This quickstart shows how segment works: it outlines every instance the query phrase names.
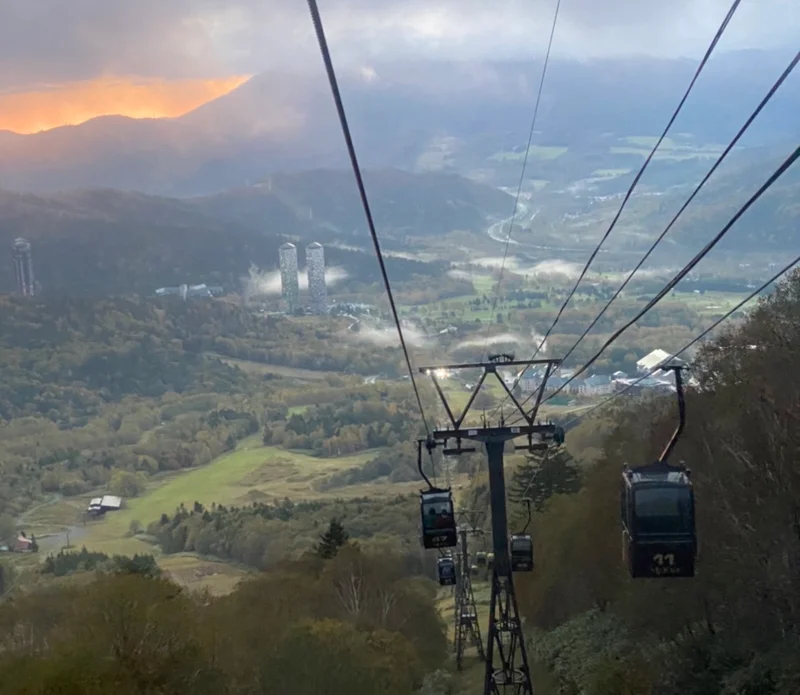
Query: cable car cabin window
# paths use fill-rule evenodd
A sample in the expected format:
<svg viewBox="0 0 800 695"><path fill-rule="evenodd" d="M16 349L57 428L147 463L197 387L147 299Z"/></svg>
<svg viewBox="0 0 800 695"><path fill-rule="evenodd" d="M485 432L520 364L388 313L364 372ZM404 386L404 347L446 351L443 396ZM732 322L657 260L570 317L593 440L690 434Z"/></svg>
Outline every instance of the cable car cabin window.
<svg viewBox="0 0 800 695"><path fill-rule="evenodd" d="M694 531L691 488L682 486L658 487L653 487L634 490L635 530L636 534L654 535L671 534L692 534Z"/></svg>
<svg viewBox="0 0 800 695"><path fill-rule="evenodd" d="M422 504L424 530L429 531L444 530L453 528L454 524L454 517L452 507L449 496L443 496L438 499L424 500Z"/></svg>
<svg viewBox="0 0 800 695"><path fill-rule="evenodd" d="M451 558L443 558L438 561L437 567L439 583L444 586L449 585L454 585L456 581L455 565Z"/></svg>
<svg viewBox="0 0 800 695"><path fill-rule="evenodd" d="M533 544L531 537L526 535L517 535L511 537L511 553L531 553Z"/></svg>
<svg viewBox="0 0 800 695"><path fill-rule="evenodd" d="M533 545L532 538L527 535L516 535L511 538L510 548L511 554L511 563L513 571L533 571Z"/></svg>
<svg viewBox="0 0 800 695"><path fill-rule="evenodd" d="M454 547L457 543L456 525L451 494L447 491L434 491L421 493L421 509L423 537L423 545L427 548L433 548Z"/></svg>

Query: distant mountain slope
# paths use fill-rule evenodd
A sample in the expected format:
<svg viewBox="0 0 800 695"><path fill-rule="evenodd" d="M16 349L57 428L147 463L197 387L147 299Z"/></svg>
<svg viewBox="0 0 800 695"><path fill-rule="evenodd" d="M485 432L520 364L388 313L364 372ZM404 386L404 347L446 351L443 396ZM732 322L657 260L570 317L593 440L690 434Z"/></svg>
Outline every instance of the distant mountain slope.
<svg viewBox="0 0 800 695"><path fill-rule="evenodd" d="M673 245L685 251L695 252L718 233L775 171L793 148L770 148L751 151L738 159L732 157L720 171L712 177L679 218L662 245L662 251ZM796 163L746 211L728 232L718 248L740 253L757 252L792 252L800 248L800 163ZM669 222L682 206L711 164L707 162L682 185L674 187L661 195L634 194L624 214L623 220L638 226L644 233L638 241L644 249ZM619 206L615 200L609 207L609 214ZM681 255L682 262L688 260Z"/></svg>
<svg viewBox="0 0 800 695"><path fill-rule="evenodd" d="M22 235L33 243L35 271L47 292L87 295L135 293L150 294L156 287L202 281L237 290L252 263L265 270L276 267L278 247L287 236L326 243L345 237L368 245L364 218L351 172L344 170L275 176L272 187L261 185L193 199L176 199L102 189L42 196L0 191L0 293L13 291L13 272L10 249L14 238ZM365 173L376 198L376 220L385 239L398 232L414 235L441 233L455 228L477 230L485 228L487 215L509 214L511 198L507 194L456 176L435 174L419 175L387 170ZM371 255L327 246L327 263L343 266L354 279L367 283L379 280L378 267ZM387 262L396 281L406 280L416 273L441 275L447 264L429 264L394 258Z"/></svg>
<svg viewBox="0 0 800 695"><path fill-rule="evenodd" d="M8 189L47 192L61 189L106 186L176 196L204 194L255 183L273 172L345 166L347 162L327 85L321 72L314 75L262 74L224 96L178 119L135 120L121 117L107 117L34 135L0 134L0 185ZM534 63L412 63L374 66L378 78L368 82L356 73L339 75L361 162L367 167L412 167L435 139L450 136L488 148L487 157L500 141L512 146L520 143L528 127L540 66ZM640 58L582 62L552 61L539 116L538 143L576 146L610 132L623 135L659 133L697 65L693 61ZM785 57L782 53L750 51L715 55L675 128L717 142L720 133L735 129L781 71ZM800 110L800 92L793 81L759 121L763 137L786 138L800 130L796 115Z"/></svg>
<svg viewBox="0 0 800 695"><path fill-rule="evenodd" d="M451 174L429 173L414 174L396 169L363 172L375 224L381 234L424 236L447 233L455 229L477 231L486 227L487 217L507 216L512 212L513 198L503 191ZM262 184L195 199L195 204L207 214L254 228L263 228L268 219L271 229L282 229L274 224L272 210L278 201L309 226L317 229L321 239L360 237L367 240L367 228L361 201L352 174L341 170L315 170L293 174L275 174Z"/></svg>
<svg viewBox="0 0 800 695"><path fill-rule="evenodd" d="M800 163L792 168L756 201L725 236L724 248L739 251L785 251L796 252L800 246ZM746 172L723 177L697 198L697 203L689 207L676 226L674 238L677 243L697 249L699 240L704 243L712 238L727 223L770 176L784 157ZM673 195L664 203L676 211L683 202L679 195Z"/></svg>

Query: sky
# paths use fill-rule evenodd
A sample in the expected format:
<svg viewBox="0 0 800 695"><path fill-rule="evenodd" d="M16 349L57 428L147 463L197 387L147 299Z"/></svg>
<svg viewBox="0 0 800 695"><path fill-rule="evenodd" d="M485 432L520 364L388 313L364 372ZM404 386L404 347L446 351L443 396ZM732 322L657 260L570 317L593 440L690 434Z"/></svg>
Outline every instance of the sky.
<svg viewBox="0 0 800 695"><path fill-rule="evenodd" d="M252 75L265 70L321 70L321 63L306 3L299 0L0 0L0 129L29 133L110 113L140 117L178 116L230 91ZM335 64L366 69L373 63L414 58L470 60L535 57L545 48L557 0L318 0ZM553 51L556 56L583 59L618 55L696 56L702 54L730 4L730 0L562 0ZM800 32L800 3L796 0L743 0L720 49L768 47L796 42Z"/></svg>

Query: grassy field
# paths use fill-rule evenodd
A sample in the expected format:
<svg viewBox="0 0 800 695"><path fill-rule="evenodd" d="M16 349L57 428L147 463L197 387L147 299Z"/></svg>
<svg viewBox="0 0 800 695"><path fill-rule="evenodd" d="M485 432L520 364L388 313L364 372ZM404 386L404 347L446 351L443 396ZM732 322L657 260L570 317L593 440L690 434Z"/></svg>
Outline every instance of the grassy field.
<svg viewBox="0 0 800 695"><path fill-rule="evenodd" d="M552 160L557 158L568 152L569 147L551 146L543 146L533 145L529 148L528 155L529 159ZM517 152L509 151L495 153L488 159L498 161L522 161L525 155L524 151Z"/></svg>
<svg viewBox="0 0 800 695"><path fill-rule="evenodd" d="M625 175L631 172L631 168L619 168L613 169L599 169L592 172L592 177L600 179L610 179Z"/></svg>
<svg viewBox="0 0 800 695"><path fill-rule="evenodd" d="M669 297L667 301L684 304L699 314L705 316L709 316L720 315L725 313L742 300L747 295L736 293L708 291L704 293L678 293Z"/></svg>
<svg viewBox="0 0 800 695"><path fill-rule="evenodd" d="M724 146L713 144L707 144L700 146L679 142L671 138L665 138L656 152L654 159L671 160L683 160L695 158L704 158L717 157L721 152ZM659 138L653 136L630 136L622 139L625 145L609 147L610 154L636 154L647 157Z"/></svg>
<svg viewBox="0 0 800 695"><path fill-rule="evenodd" d="M308 381L321 380L335 373L333 372L320 371L289 367L278 365L274 365L258 362L225 357L212 353L212 356L216 357L230 366L236 367L245 372L259 375L268 374Z"/></svg>
<svg viewBox="0 0 800 695"><path fill-rule="evenodd" d="M26 529L40 537L41 558L66 546L68 528L72 547L82 547L113 554L153 553L153 546L145 540L128 533L133 520L145 526L165 513L171 514L182 503L189 508L196 500L208 506L212 503L237 504L285 498L299 499L394 495L417 490L419 482L390 485L378 481L318 493L314 484L335 471L364 464L376 455L377 449L339 458L318 458L302 453L261 446L259 436L242 441L236 450L220 457L203 467L154 477L139 497L126 500L124 508L101 519L84 521L85 498L54 499L32 510L24 519ZM226 591L243 575L243 571L212 560L183 555L159 557L159 564L181 582L206 587L213 591Z"/></svg>
<svg viewBox="0 0 800 695"><path fill-rule="evenodd" d="M150 546L144 542L126 536L132 520L136 520L145 525L158 519L162 513L171 513L182 503L189 508L196 500L207 506L213 502L224 504L239 504L285 498L304 499L327 496L343 496L343 490L332 491L328 494L318 493L313 484L333 472L366 463L375 456L376 450L339 458L318 458L273 447L258 446L259 440L251 438L240 448L200 468L177 473L169 477L152 483L143 495L126 501L126 507L102 520L88 523L86 535L81 542L90 547L107 552L129 552L137 547L139 553Z"/></svg>
<svg viewBox="0 0 800 695"><path fill-rule="evenodd" d="M485 275L474 274L472 278L473 285L477 294L487 294L493 291L496 281L492 276L487 274Z"/></svg>
<svg viewBox="0 0 800 695"><path fill-rule="evenodd" d="M705 144L698 147L688 142L681 142L671 137L665 137L662 142L659 148L665 151L685 150L706 151L721 151L724 146L711 143ZM633 146L645 148L652 148L658 141L658 136L628 136L623 139L625 142Z"/></svg>
<svg viewBox="0 0 800 695"><path fill-rule="evenodd" d="M203 589L214 595L224 595L231 592L240 581L250 573L246 570L239 568L229 563L201 558L191 553L181 553L159 557L158 563L165 574L178 584L194 589Z"/></svg>
<svg viewBox="0 0 800 695"><path fill-rule="evenodd" d="M417 492L420 482L389 484L382 480L320 492L315 489L315 483L336 471L363 464L372 459L380 450L376 449L338 458L317 458L303 453L262 446L257 435L243 441L236 450L220 457L203 467L153 477L140 497L125 500L124 509L97 520L85 520L83 513L88 496L62 499L56 496L23 516L24 528L38 537L41 551L37 556L19 556L23 560L43 561L45 556L68 546L78 549L82 546L111 555L145 553L156 555L159 566L178 583L193 589L203 589L218 595L230 592L249 571L225 562L188 553L162 555L143 537L130 535L131 522L135 520L145 526L165 513L172 514L181 503L189 507L197 500L207 506L212 503L235 504L282 499L287 496L293 499L375 497Z"/></svg>

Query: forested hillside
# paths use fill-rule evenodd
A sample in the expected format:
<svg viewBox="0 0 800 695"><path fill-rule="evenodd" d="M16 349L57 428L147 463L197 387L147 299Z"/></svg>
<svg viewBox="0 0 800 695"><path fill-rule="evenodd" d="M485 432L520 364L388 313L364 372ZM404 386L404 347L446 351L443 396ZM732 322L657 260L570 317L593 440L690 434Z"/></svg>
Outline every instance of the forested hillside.
<svg viewBox="0 0 800 695"><path fill-rule="evenodd" d="M759 161L751 162L723 176L713 178L703 192L681 217L671 237L679 243L694 247L700 238L705 243L730 220L743 204L770 176L791 150L787 147L778 155L773 152ZM797 220L800 215L800 174L791 168L740 220L726 242L726 248L741 251L794 251L800 242ZM662 228L684 202L687 192L681 191L664 196L656 203L640 199L633 208L641 211L644 224Z"/></svg>
<svg viewBox="0 0 800 695"><path fill-rule="evenodd" d="M346 169L277 177L274 185L259 185L191 199L175 199L107 189L80 191L41 196L0 191L0 248L9 249L14 239L21 236L32 242L37 276L45 292L85 296L137 293L151 296L157 287L205 282L239 292L252 264L266 271L278 267L278 248L288 237L325 242L326 264L343 267L353 281L370 284L380 280L378 264L364 253L335 247L334 241L367 243L368 236L352 176ZM376 219L384 238L444 234L454 229L483 231L488 216L508 213L511 197L496 188L453 175L437 174L420 175L391 170L369 172L369 181L376 194ZM426 263L394 257L386 261L394 282L401 283L420 276L442 276L448 263ZM12 290L14 275L10 253L0 253L0 292Z"/></svg>
<svg viewBox="0 0 800 695"><path fill-rule="evenodd" d="M166 580L122 572L104 576L87 585L72 585L28 595L0 607L0 691L7 693L66 693L104 695L111 684L120 695L192 693L214 695L229 693L364 695L406 695L419 689L446 657L445 627L434 607L434 586L398 556L386 552L370 553L346 544L333 558L325 560L313 555L301 561L279 566L244 583L232 595L217 599L189 594Z"/></svg>
<svg viewBox="0 0 800 695"><path fill-rule="evenodd" d="M398 350L336 338L346 325L335 320L327 322L263 317L222 301L190 302L136 299L90 300L37 298L31 301L7 297L0 299L0 360L4 370L0 385L0 472L0 512L18 513L46 492L74 496L105 485L123 496L135 496L148 476L160 472L200 466L234 447L241 438L264 431L265 424L274 444L303 448L320 455L394 445L417 422L409 417L408 385L363 385L363 378L321 374L313 390L288 385L274 374L253 375L223 361L224 355L279 365L394 374L401 360ZM289 416L288 408L312 406L319 409ZM392 411L399 415L393 422L378 422L378 416ZM384 465L374 464L372 477L386 474ZM339 348L333 353L328 346L335 341ZM351 400L352 405L327 405Z"/></svg>
<svg viewBox="0 0 800 695"><path fill-rule="evenodd" d="M521 516L520 497L532 496L538 510L532 523L538 561L534 573L516 578L538 690L543 695L794 695L800 685L798 654L800 538L798 508L800 477L792 458L800 447L796 425L800 400L800 273L793 274L743 322L703 348L693 367L697 383L687 395L688 424L673 456L691 466L697 494L700 553L697 577L692 580L629 580L620 558L619 480L622 464L652 461L675 426L675 403L668 397L628 401L569 432L566 452L519 467L510 485L512 527ZM148 527L166 552L208 551L267 571L225 598L192 597L163 579L128 575L124 561L92 581L53 585L43 593L25 594L0 608L0 624L30 627L32 639L3 642L0 686L10 692L28 685L32 692L51 692L54 683L75 684L76 692L95 693L111 679L132 694L143 684L155 692L176 693L189 682L196 693L213 683L216 692L285 692L287 668L293 672L295 693L412 693L445 662L444 629L433 603L433 585L418 575L424 570L416 542L414 497L385 500L255 502L247 505L202 505L166 511ZM318 406L299 417L274 412L274 435L316 438L325 432L329 418L366 421L380 410L380 386L369 386L379 397L362 409L324 405L325 395L312 396ZM341 515L358 548L347 545L334 555L319 537L328 518ZM467 506L486 492L483 474L464 495ZM309 670L296 665L311 651L319 669ZM287 564L281 558L306 552L305 558ZM387 403L400 397L387 391ZM447 693L446 684L430 692Z"/></svg>
<svg viewBox="0 0 800 695"><path fill-rule="evenodd" d="M91 414L94 403L114 401L128 395L158 397L170 391L178 393L211 390L225 393L242 388L245 374L218 359L222 356L295 367L357 371L367 374L379 371L395 372L399 359L397 348L376 349L363 343L340 341L337 352L328 351L328 344L347 324L337 320L308 322L261 316L224 301L183 302L172 299L112 299L100 301L43 298L31 301L0 296L0 351L5 374L0 389L0 417L6 419L26 414L51 414L56 421L69 422L71 417ZM61 400L71 404L67 411L62 407Z"/></svg>
<svg viewBox="0 0 800 695"><path fill-rule="evenodd" d="M285 559L312 550L316 536L332 517L343 519L350 537L358 542L383 540L397 551L418 557L418 532L417 495L381 501L362 498L346 500L283 501L279 503L255 503L242 507L211 504L208 508L197 503L190 509L182 507L150 523L148 530L165 553L196 552L235 561L256 569L268 568Z"/></svg>
<svg viewBox="0 0 800 695"><path fill-rule="evenodd" d="M364 176L375 221L383 236L409 235L426 237L448 233L453 230L481 231L486 225L487 214L507 216L513 205L513 197L499 189L452 174L436 173L413 173L396 169L366 171ZM268 186L273 195L297 211L313 211L313 219L323 221L340 235L365 239L368 232L356 189L350 177L340 170L327 169L293 174L277 174L269 177ZM237 219L246 209L234 191L204 200L217 202L213 210L216 214ZM258 219L265 219L260 210Z"/></svg>
<svg viewBox="0 0 800 695"><path fill-rule="evenodd" d="M798 659L800 612L800 472L795 464L800 443L796 424L800 415L800 273L793 274L740 325L705 347L696 362L694 374L700 384L687 395L687 428L672 457L691 466L696 490L700 551L697 575L693 580L630 580L620 558L619 479L623 462L638 465L656 457L676 425L675 405L671 398L625 405L587 422L567 436L580 442L593 461L584 474L580 492L554 496L534 521L538 570L518 581L522 609L537 632L530 636L543 695L567 692L591 695L793 695L800 687L800 663Z"/></svg>

